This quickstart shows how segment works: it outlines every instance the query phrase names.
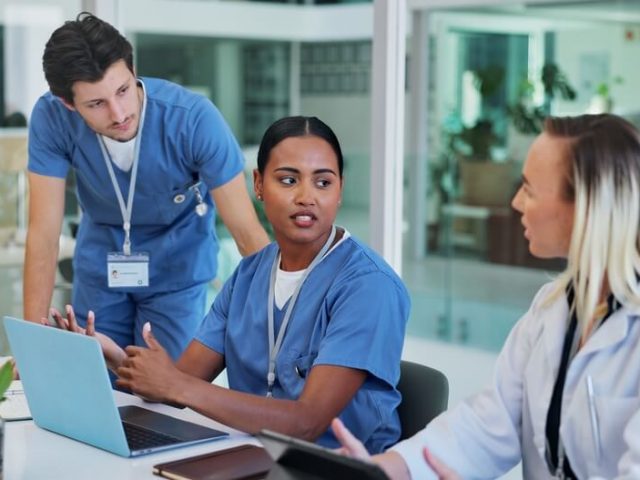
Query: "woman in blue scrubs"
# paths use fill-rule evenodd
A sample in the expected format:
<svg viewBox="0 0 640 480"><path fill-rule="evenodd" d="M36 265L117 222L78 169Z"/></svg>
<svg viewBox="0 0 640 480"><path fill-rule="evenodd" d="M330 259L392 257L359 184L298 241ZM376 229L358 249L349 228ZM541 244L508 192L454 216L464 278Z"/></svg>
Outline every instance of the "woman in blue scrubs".
<svg viewBox="0 0 640 480"><path fill-rule="evenodd" d="M329 127L315 117L288 117L275 122L265 133L258 154L258 168L254 173L254 189L272 226L276 241L257 253L244 259L218 295L198 333L175 365L147 327L143 333L149 348L128 346L125 353L100 335L111 369L118 373L118 385L151 400L182 404L231 427L252 433L267 428L332 447L339 446L329 427L332 418L337 415L371 451L380 452L397 441L401 430L396 410L401 398L396 388L403 340L410 306L408 294L399 276L372 250L334 223L341 200L343 185L343 158L337 138ZM230 390L210 384L226 367ZM93 335L94 316L90 314L88 326ZM56 314L60 325L66 321ZM83 331L74 325L71 309L72 328Z"/></svg>

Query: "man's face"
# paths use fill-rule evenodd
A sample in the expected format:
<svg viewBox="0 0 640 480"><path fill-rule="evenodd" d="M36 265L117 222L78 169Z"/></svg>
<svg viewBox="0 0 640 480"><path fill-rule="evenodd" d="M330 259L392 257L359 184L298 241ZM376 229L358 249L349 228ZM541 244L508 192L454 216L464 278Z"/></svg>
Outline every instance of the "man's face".
<svg viewBox="0 0 640 480"><path fill-rule="evenodd" d="M92 83L80 81L75 82L72 87L74 98L73 105L63 100L64 105L71 110L77 111L91 129L100 134L118 141L127 141L132 139L136 134L138 130L142 101L142 95L138 88L135 76L128 68L124 60L120 60L109 67L101 80Z"/></svg>

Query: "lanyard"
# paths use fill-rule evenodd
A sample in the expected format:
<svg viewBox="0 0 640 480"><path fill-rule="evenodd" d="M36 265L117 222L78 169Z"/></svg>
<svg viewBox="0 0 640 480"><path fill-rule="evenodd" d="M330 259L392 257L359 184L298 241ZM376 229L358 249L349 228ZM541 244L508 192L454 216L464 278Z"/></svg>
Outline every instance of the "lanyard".
<svg viewBox="0 0 640 480"><path fill-rule="evenodd" d="M125 235L123 246L123 253L128 256L131 254L131 246L130 235L131 225L130 223L137 176L137 171L139 160L140 147L146 110L146 94L143 83L141 83L143 90L143 101L134 148L134 157L132 167L131 176L128 194L127 204L125 205L123 196L115 175L110 155L101 136L97 133L98 140L109 174L110 178L116 194L123 221L123 228Z"/></svg>
<svg viewBox="0 0 640 480"><path fill-rule="evenodd" d="M571 361L577 353L580 339L580 334L576 335L577 325L577 316L574 309L571 315L571 319L565 336L559 369L547 415L547 421L545 429L546 437L546 443L545 456L550 473L559 479L572 479L577 478L570 465L560 433L561 413L561 407L566 375ZM608 311L598 325L603 324L611 314L622 305L610 294L607 300ZM575 293L572 283L567 289L567 299L570 309L574 302ZM597 326L593 326L592 335Z"/></svg>
<svg viewBox="0 0 640 480"><path fill-rule="evenodd" d="M558 380L560 391L563 390L569 365L571 361L577 353L580 340L580 335L576 335L577 323L577 319L574 311L572 318L566 337L565 342L569 349L567 354L563 353L560 369L562 377L561 384ZM559 432L560 427L562 392L558 400L558 422L557 445L557 466L555 474L558 479L571 479L576 478L565 452L565 448ZM565 345L565 352L567 347Z"/></svg>
<svg viewBox="0 0 640 480"><path fill-rule="evenodd" d="M277 272L280 262L280 253L275 257L271 270L268 298L268 329L269 351L269 368L267 376L267 397L272 397L272 391L276 376L275 374L276 358L280 350L291 315L293 309L303 284L310 273L316 265L320 262L331 246L336 236L336 227L332 225L332 230L326 242L307 268L301 280L293 293L285 312L284 318L278 332L277 339L275 335L274 308L275 308L275 284Z"/></svg>
<svg viewBox="0 0 640 480"><path fill-rule="evenodd" d="M553 389L545 426L546 442L545 456L550 473L559 479L571 479L575 478L569 462L565 455L564 446L560 437L561 407L564 386L570 362L577 352L579 335L575 335L577 328L577 316L575 310L572 310L569 324L565 336L558 373ZM567 300L570 310L574 302L575 293L572 284L567 289Z"/></svg>

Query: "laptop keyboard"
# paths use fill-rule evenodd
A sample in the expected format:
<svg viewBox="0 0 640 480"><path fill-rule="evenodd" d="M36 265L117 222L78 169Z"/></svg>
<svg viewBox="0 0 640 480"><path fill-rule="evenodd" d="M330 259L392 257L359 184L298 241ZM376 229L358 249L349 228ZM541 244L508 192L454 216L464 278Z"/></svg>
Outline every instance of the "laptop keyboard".
<svg viewBox="0 0 640 480"><path fill-rule="evenodd" d="M173 444L181 441L181 439L168 435L143 428L133 424L127 423L123 423L125 433L129 447L132 451L153 448Z"/></svg>

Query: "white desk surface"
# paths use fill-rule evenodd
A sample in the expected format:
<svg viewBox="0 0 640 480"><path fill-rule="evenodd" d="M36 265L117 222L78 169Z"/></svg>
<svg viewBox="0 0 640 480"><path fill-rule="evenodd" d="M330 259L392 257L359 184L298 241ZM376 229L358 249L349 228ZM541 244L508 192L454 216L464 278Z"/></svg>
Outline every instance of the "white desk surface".
<svg viewBox="0 0 640 480"><path fill-rule="evenodd" d="M253 437L221 425L189 409L180 410L165 405L147 403L134 396L115 391L116 402L120 405L132 404L169 414L187 420L232 433L229 437L195 446L174 449L164 452L128 459L71 439L49 432L38 427L31 421L5 422L4 449L4 480L59 479L84 479L97 480L106 479L160 479L152 473L153 465L248 443L259 444Z"/></svg>

